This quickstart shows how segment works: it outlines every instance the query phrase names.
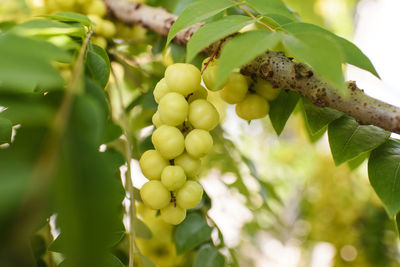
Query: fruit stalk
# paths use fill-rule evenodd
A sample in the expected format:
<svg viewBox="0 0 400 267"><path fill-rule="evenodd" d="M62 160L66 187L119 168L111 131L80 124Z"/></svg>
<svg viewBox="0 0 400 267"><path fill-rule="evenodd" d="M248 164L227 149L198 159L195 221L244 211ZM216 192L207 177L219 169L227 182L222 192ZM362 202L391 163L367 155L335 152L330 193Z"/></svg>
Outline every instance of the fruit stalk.
<svg viewBox="0 0 400 267"><path fill-rule="evenodd" d="M362 89L358 88L354 82L349 82L348 85L350 92L347 98L340 96L334 88L323 81L308 68L304 64L294 63L292 60L281 53L273 52L267 52L254 60L242 68L241 72L246 75L257 77L266 80L279 87L294 91L310 99L316 106L333 108L354 117L360 124L369 125L374 125L389 131L400 134L400 108L373 98L365 94ZM150 29L163 36L167 36L170 28L175 21L177 17L162 8L154 8L142 4L119 0L104 0L109 11L119 20L124 23L131 24L138 24L143 27ZM182 31L174 38L174 42L181 44L186 44L195 31L204 24L198 23ZM213 52L216 43L207 48L204 52L209 54Z"/></svg>

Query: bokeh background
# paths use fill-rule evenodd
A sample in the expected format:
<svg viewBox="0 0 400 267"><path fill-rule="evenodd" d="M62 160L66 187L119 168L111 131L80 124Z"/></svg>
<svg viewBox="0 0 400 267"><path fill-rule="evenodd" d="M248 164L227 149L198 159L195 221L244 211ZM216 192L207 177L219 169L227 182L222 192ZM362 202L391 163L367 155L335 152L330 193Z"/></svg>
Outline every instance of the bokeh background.
<svg viewBox="0 0 400 267"><path fill-rule="evenodd" d="M358 161L336 167L332 160L326 135L317 141L310 137L304 125L300 109L292 115L281 136L277 137L268 119L254 121L249 124L237 118L233 107L220 104L219 109L226 109L222 127L225 131L221 136L231 141L238 150L228 151L236 161L230 162L215 153L208 158L200 181L213 202L209 214L223 233L225 244L236 252L240 266L271 267L389 267L400 266L400 244L393 225L369 183L367 176L367 162ZM378 80L373 75L350 66L346 70L348 80L353 80L370 95L400 107L400 86L398 81L400 56L398 52L400 45L398 10L400 10L400 0L284 0L288 5L298 12L303 21L317 24L353 41L370 57L382 79ZM28 16L40 14L49 3L43 0L0 0L0 22L12 19L22 20ZM142 247L162 266L177 266L179 261L164 238L157 246L143 243ZM135 186L139 187L146 181L140 172L137 162L133 160L132 165ZM160 234L173 231L166 226L157 230ZM127 104L134 94L127 89ZM146 128L139 133L145 136L152 128ZM146 219L146 211L142 211L142 217ZM247 159L253 164L245 164ZM165 250L159 250L161 244ZM216 241L218 233L214 233Z"/></svg>

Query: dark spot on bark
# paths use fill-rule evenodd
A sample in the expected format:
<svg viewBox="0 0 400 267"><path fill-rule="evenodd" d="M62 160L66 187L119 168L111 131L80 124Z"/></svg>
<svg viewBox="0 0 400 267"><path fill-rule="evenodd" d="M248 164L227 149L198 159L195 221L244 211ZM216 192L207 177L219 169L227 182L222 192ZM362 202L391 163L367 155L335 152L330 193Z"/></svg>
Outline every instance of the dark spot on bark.
<svg viewBox="0 0 400 267"><path fill-rule="evenodd" d="M134 7L135 11L136 10L140 8L142 4L140 3L136 3Z"/></svg>
<svg viewBox="0 0 400 267"><path fill-rule="evenodd" d="M356 83L353 81L349 81L348 84L348 88L352 91L356 91L357 89Z"/></svg>

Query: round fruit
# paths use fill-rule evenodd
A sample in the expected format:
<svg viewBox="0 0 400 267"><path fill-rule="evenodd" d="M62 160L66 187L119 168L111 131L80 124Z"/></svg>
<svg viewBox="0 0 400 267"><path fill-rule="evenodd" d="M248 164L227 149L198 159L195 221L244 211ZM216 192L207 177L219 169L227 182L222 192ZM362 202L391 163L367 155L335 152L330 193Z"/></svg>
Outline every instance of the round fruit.
<svg viewBox="0 0 400 267"><path fill-rule="evenodd" d="M101 17L105 15L107 10L105 5L102 1L98 0L94 0L96 1L88 2L90 3L86 6L85 10L87 14L92 14L97 15Z"/></svg>
<svg viewBox="0 0 400 267"><path fill-rule="evenodd" d="M107 46L107 41L104 37L100 36L95 36L92 38L92 42L97 45L103 48L104 50Z"/></svg>
<svg viewBox="0 0 400 267"><path fill-rule="evenodd" d="M164 95L159 104L158 110L159 112L160 118L166 125L175 126L182 124L186 120L188 113L189 105L186 100L185 97L180 94L173 92L171 92Z"/></svg>
<svg viewBox="0 0 400 267"><path fill-rule="evenodd" d="M201 80L201 76L200 72L194 65L183 63L177 63L172 65L168 66L165 72L165 79L167 84L171 91L179 93L185 96L196 91L199 87Z"/></svg>
<svg viewBox="0 0 400 267"><path fill-rule="evenodd" d="M178 166L182 167L185 173L188 178L194 178L199 173L201 166L201 160L196 158L194 158L187 153L184 153L178 157L174 160L174 164Z"/></svg>
<svg viewBox="0 0 400 267"><path fill-rule="evenodd" d="M164 124L161 119L159 113L159 111L156 111L152 117L152 121L153 125L157 128L162 125Z"/></svg>
<svg viewBox="0 0 400 267"><path fill-rule="evenodd" d="M220 95L222 99L226 102L230 104L235 104L241 102L246 96L248 89L248 82L245 76L239 73L232 73L229 77L228 81L220 92Z"/></svg>
<svg viewBox="0 0 400 267"><path fill-rule="evenodd" d="M190 209L196 207L200 202L202 198L203 193L203 189L201 185L198 182L194 181L187 181L178 191L176 195L176 204L182 208L185 209Z"/></svg>
<svg viewBox="0 0 400 267"><path fill-rule="evenodd" d="M198 89L189 96L187 100L188 100L188 103L190 103L198 99L207 99L208 93L207 89L200 85L199 89Z"/></svg>
<svg viewBox="0 0 400 267"><path fill-rule="evenodd" d="M216 62L212 61L206 66L208 67L204 70L202 75L203 81L206 86L209 90L215 91L218 89L213 87L216 79L218 68L217 70L217 66ZM204 67L205 63L209 60L209 57L207 57L203 62L202 66Z"/></svg>
<svg viewBox="0 0 400 267"><path fill-rule="evenodd" d="M281 90L278 88L273 88L272 84L270 82L262 80L258 80L255 84L253 88L257 94L265 98L266 100L271 101L277 98Z"/></svg>
<svg viewBox="0 0 400 267"><path fill-rule="evenodd" d="M214 129L218 125L219 121L219 114L215 107L211 103L203 99L199 99L192 102L189 106L189 113L188 117L189 121L195 128L200 129L206 130L208 131Z"/></svg>
<svg viewBox="0 0 400 267"><path fill-rule="evenodd" d="M159 151L162 156L166 159L172 159L180 155L184 151L185 145L185 141L183 136L181 132L175 127L164 125L162 125L153 132L152 138L152 142L157 151Z"/></svg>
<svg viewBox="0 0 400 267"><path fill-rule="evenodd" d="M143 175L147 178L151 180L159 180L163 171L163 169L169 165L169 162L163 158L159 152L155 150L149 150L145 152L144 152L139 161L139 164L141 168Z"/></svg>
<svg viewBox="0 0 400 267"><path fill-rule="evenodd" d="M248 121L265 117L268 114L269 110L269 105L267 101L262 97L256 94L250 94L246 96L246 97L242 102L236 105L236 112L238 116Z"/></svg>
<svg viewBox="0 0 400 267"><path fill-rule="evenodd" d="M199 129L195 129L188 133L188 134L185 139L185 146L186 150L192 157L199 158L204 156L208 154L211 150L213 146L213 141L212 137L208 131Z"/></svg>
<svg viewBox="0 0 400 267"><path fill-rule="evenodd" d="M186 210L181 208L173 203L170 203L169 205L165 207L160 210L161 218L166 222L175 225L179 224L185 219L186 215Z"/></svg>
<svg viewBox="0 0 400 267"><path fill-rule="evenodd" d="M145 204L153 209L161 209L165 207L169 204L171 200L171 196L170 193L167 189L160 181L156 180L152 180L144 184L140 190L140 195L142 199Z"/></svg>
<svg viewBox="0 0 400 267"><path fill-rule="evenodd" d="M186 181L186 176L183 168L179 166L166 166L162 172L161 177L161 181L166 188L170 191L173 191L179 189Z"/></svg>
<svg viewBox="0 0 400 267"><path fill-rule="evenodd" d="M162 97L166 94L172 91L168 88L165 78L162 78L156 85L153 92L154 98L157 104L158 103L159 103Z"/></svg>
<svg viewBox="0 0 400 267"><path fill-rule="evenodd" d="M92 22L94 23L94 28L96 32L99 31L100 27L100 24L101 26L103 20L102 19L102 18L97 15L89 14L88 17L91 21Z"/></svg>
<svg viewBox="0 0 400 267"><path fill-rule="evenodd" d="M107 20L103 20L101 24L100 31L100 32L104 37L109 38L114 36L116 32L116 28L114 24L110 21Z"/></svg>

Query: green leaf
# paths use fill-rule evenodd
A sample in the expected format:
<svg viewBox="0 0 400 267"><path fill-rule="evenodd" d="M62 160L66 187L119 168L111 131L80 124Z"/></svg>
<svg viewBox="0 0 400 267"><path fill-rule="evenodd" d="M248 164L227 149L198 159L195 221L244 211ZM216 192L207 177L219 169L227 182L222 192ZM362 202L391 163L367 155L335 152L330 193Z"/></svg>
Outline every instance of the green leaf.
<svg viewBox="0 0 400 267"><path fill-rule="evenodd" d="M135 218L134 221L134 226L136 238L137 237L145 239L151 239L152 237L152 233L151 231L143 221L137 218Z"/></svg>
<svg viewBox="0 0 400 267"><path fill-rule="evenodd" d="M125 267L125 265L114 255L110 254L105 256L104 261L101 266L106 267ZM76 267L75 265L71 265L71 264L70 260L66 259L59 264L58 267ZM148 267L148 266L143 265L143 266Z"/></svg>
<svg viewBox="0 0 400 267"><path fill-rule="evenodd" d="M342 60L343 56L340 48L334 39L319 32L306 32L293 35L284 34L283 38L283 44L288 51L299 61L310 65L313 70L324 80L336 88L340 92L346 92L347 87L344 81L342 70Z"/></svg>
<svg viewBox="0 0 400 267"><path fill-rule="evenodd" d="M106 265L104 266L111 267L125 267L125 266L117 257L113 255L109 255L106 260Z"/></svg>
<svg viewBox="0 0 400 267"><path fill-rule="evenodd" d="M102 143L108 143L120 137L123 133L123 131L121 127L113 122L112 120L109 120L106 125L105 132L104 136L103 137Z"/></svg>
<svg viewBox="0 0 400 267"><path fill-rule="evenodd" d="M109 237L108 243L108 247L111 248L115 246L122 240L126 233L125 230L122 220L117 227L114 226ZM47 249L50 251L55 252L61 253L66 250L65 249L66 242L68 241L63 233L60 233L54 241L50 243L50 244Z"/></svg>
<svg viewBox="0 0 400 267"><path fill-rule="evenodd" d="M386 141L390 137L390 133L374 126L359 125L354 118L345 115L331 123L328 127L328 132L329 142L333 158L336 165L339 165L347 161L355 158L362 153L369 151L377 147Z"/></svg>
<svg viewBox="0 0 400 267"><path fill-rule="evenodd" d="M50 106L45 102L51 97L53 92L49 92L45 97L41 94L34 93L14 94L2 94L0 89L0 105L8 107L7 109L1 112L1 117L5 118L11 121L13 125L20 124L25 127L30 126L47 126L52 120L55 113L55 108Z"/></svg>
<svg viewBox="0 0 400 267"><path fill-rule="evenodd" d="M185 8L174 23L171 28L168 35L166 45L168 45L173 38L182 30L198 22L203 21L212 16L236 4L232 1L226 0L199 0L201 1L196 1L192 3L185 7Z"/></svg>
<svg viewBox="0 0 400 267"><path fill-rule="evenodd" d="M293 13L289 10L283 2L279 0L267 0L269 1L263 0L247 0L246 2L259 13L264 15L266 14L273 13L286 16L289 17L294 18L294 17Z"/></svg>
<svg viewBox="0 0 400 267"><path fill-rule="evenodd" d="M139 259L142 267L156 267L156 266L152 261L152 260L140 253L138 253Z"/></svg>
<svg viewBox="0 0 400 267"><path fill-rule="evenodd" d="M93 98L88 96L80 96L75 98L75 101L71 112L70 129L71 133L75 134L79 133L80 137L81 138L94 145L100 145L103 135L104 135L105 123L106 118L104 116L104 112Z"/></svg>
<svg viewBox="0 0 400 267"><path fill-rule="evenodd" d="M369 155L370 155L370 151L366 152L361 154L357 157L353 159L348 161L347 163L349 167L352 171L356 169L367 159L368 159Z"/></svg>
<svg viewBox="0 0 400 267"><path fill-rule="evenodd" d="M92 23L90 19L84 15L79 13L69 12L59 12L53 15L42 15L40 16L48 18L50 19L62 21L67 22L78 22L86 26L88 26L92 25Z"/></svg>
<svg viewBox="0 0 400 267"><path fill-rule="evenodd" d="M236 32L245 26L255 21L250 17L238 15L233 15L231 16L226 16L219 20L208 23L203 26L198 30L194 34L190 39L187 46L187 53L186 62L190 62L195 56L198 53L211 44L231 34Z"/></svg>
<svg viewBox="0 0 400 267"><path fill-rule="evenodd" d="M9 143L11 142L12 130L12 122L9 120L5 118L0 117L0 145L5 143ZM1 116L1 112L0 114Z"/></svg>
<svg viewBox="0 0 400 267"><path fill-rule="evenodd" d="M384 205L391 218L400 212L400 140L390 139L378 148L372 151L368 164L368 169L369 179L372 186Z"/></svg>
<svg viewBox="0 0 400 267"><path fill-rule="evenodd" d="M90 78L89 77L85 77L84 83L85 87L85 95L90 96L96 101L100 108L103 112L104 117L108 117L107 116L109 112L109 105L107 97L105 92L103 88L96 82Z"/></svg>
<svg viewBox="0 0 400 267"><path fill-rule="evenodd" d="M267 13L266 12L264 19L267 18L273 19L274 21L280 25L283 25L291 23L295 21L295 18L286 16L281 14Z"/></svg>
<svg viewBox="0 0 400 267"><path fill-rule="evenodd" d="M327 107L321 108L316 106L308 99L303 96L302 101L305 113L305 118L310 130L312 135L314 135L327 126L331 122L337 119L343 115L343 113L339 111L329 108L325 108Z"/></svg>
<svg viewBox="0 0 400 267"><path fill-rule="evenodd" d="M204 218L200 214L196 213L189 213L185 220L181 224L177 226L175 231L174 238L176 246L177 254L182 254L186 252L195 248L201 244L211 239L212 227L208 226Z"/></svg>
<svg viewBox="0 0 400 267"><path fill-rule="evenodd" d="M118 169L114 163L110 164L106 153L97 151L99 147L80 135L88 129L76 129L71 125L64 137L62 147L59 152L59 161L54 179L54 210L58 215L57 224L63 236L62 251L71 266L93 266L106 267L105 261L107 256L106 251L118 241L122 234L121 223L122 219L121 186L121 179L116 179L115 174ZM80 116L80 112L71 115Z"/></svg>
<svg viewBox="0 0 400 267"><path fill-rule="evenodd" d="M106 52L100 47L96 45L92 45L87 52L86 57L86 66L89 73L92 78L104 89L109 79L110 69L110 63L107 56Z"/></svg>
<svg viewBox="0 0 400 267"><path fill-rule="evenodd" d="M65 34L76 37L84 37L86 34L86 29L79 23L65 23L57 21L53 21L44 19L37 19L35 20L30 20L26 22L20 24L13 28L10 32L16 33L22 35L31 35L46 36L61 35Z"/></svg>
<svg viewBox="0 0 400 267"><path fill-rule="evenodd" d="M31 183L31 171L30 166L24 162L17 156L10 157L10 155L7 150L0 150L0 225L4 226L4 223L9 220L11 214L15 212L20 209L20 204L24 197L28 188ZM19 151L20 153L23 151Z"/></svg>
<svg viewBox="0 0 400 267"><path fill-rule="evenodd" d="M270 102L270 107L269 116L273 127L278 135L280 135L284 128L286 123L297 104L300 98L300 95L292 91L288 91L282 90L278 97L274 101Z"/></svg>
<svg viewBox="0 0 400 267"><path fill-rule="evenodd" d="M220 267L225 266L225 259L223 255L212 245L211 244L207 244L200 249L195 260L194 267Z"/></svg>
<svg viewBox="0 0 400 267"><path fill-rule="evenodd" d="M333 38L339 45L344 56L343 61L353 65L370 72L377 77L380 78L378 74L370 60L358 47L351 42L343 38L338 36L331 32L316 25L307 23L298 22L296 23L292 23L284 25L283 28L288 31L294 34L308 32L318 32L324 34Z"/></svg>
<svg viewBox="0 0 400 267"><path fill-rule="evenodd" d="M182 45L174 44L176 43L172 43L170 44L171 54L172 58L174 63L181 63L185 62L186 51L186 47Z"/></svg>
<svg viewBox="0 0 400 267"><path fill-rule="evenodd" d="M56 69L52 66L52 62L57 60L66 61L70 60L69 54L49 43L42 41L10 34L2 34L0 38L0 91L7 90L32 91L37 85L42 89L49 89L60 88L64 84L63 80Z"/></svg>
<svg viewBox="0 0 400 267"><path fill-rule="evenodd" d="M275 46L280 41L281 37L281 33L273 33L263 30L257 30L243 33L231 39L222 49L220 58L218 62L218 68L217 79L215 85L216 89L224 84L233 70L244 65L265 52L270 48ZM240 51L246 51L244 52L238 52Z"/></svg>

